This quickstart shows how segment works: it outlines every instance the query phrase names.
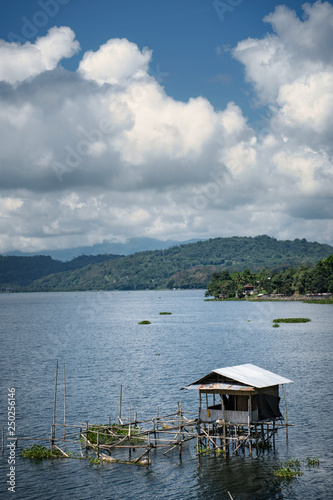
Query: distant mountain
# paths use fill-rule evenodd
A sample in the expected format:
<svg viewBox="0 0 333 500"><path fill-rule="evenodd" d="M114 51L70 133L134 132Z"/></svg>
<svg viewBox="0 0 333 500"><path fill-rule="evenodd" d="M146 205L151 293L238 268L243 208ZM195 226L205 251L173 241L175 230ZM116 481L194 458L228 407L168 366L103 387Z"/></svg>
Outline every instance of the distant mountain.
<svg viewBox="0 0 333 500"><path fill-rule="evenodd" d="M309 266L333 254L333 246L297 239L293 241L281 241L265 236L247 237L217 238L174 246L167 249L139 252L125 256L105 255L79 258L88 260L86 265L81 266L82 261L75 260L67 263L60 263L44 256L45 261L39 260L36 272L42 273L39 278L32 280L34 275L24 274L24 264L28 270L34 257L1 257L0 262L0 284L1 288L14 286L15 290L37 291L104 290L134 290L168 288L206 288L214 271L241 271L247 268L253 273L265 268L272 273L303 264ZM19 269L10 259L26 259L25 264L21 260ZM77 267L65 269L58 264ZM22 283L22 272L26 280ZM93 258L101 260L94 262ZM11 266L10 273L7 266Z"/></svg>
<svg viewBox="0 0 333 500"><path fill-rule="evenodd" d="M169 248L176 245L190 243L198 241L198 239L194 239L181 242L174 240L166 240L166 241L145 237L140 238L130 238L126 243L104 241L103 243L90 246L85 246L59 250L45 250L37 252L26 252L16 251L8 252L4 255L11 256L35 256L40 255L49 256L57 260L64 261L68 261L76 257L83 255L97 255L108 254L127 255L138 252L149 250L161 250Z"/></svg>

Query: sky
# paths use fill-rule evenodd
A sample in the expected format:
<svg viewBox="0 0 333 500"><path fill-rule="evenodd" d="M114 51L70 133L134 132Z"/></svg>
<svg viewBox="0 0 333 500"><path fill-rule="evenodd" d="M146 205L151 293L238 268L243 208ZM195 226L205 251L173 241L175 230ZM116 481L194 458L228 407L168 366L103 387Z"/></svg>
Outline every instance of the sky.
<svg viewBox="0 0 333 500"><path fill-rule="evenodd" d="M333 245L333 1L321 1L229 0L27 0L0 0L0 253L15 251L34 252L92 245L104 242L124 242L133 237L148 237L181 241L219 237L268 235L280 239L304 238Z"/></svg>

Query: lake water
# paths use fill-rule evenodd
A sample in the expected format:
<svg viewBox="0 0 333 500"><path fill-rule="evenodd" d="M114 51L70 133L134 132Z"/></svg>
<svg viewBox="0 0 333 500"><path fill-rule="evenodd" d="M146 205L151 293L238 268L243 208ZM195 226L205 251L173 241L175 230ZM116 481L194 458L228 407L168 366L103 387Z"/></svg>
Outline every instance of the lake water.
<svg viewBox="0 0 333 500"><path fill-rule="evenodd" d="M54 387L56 359L59 363L57 418L59 424L63 417L63 363L66 367L67 423L76 424L80 422L105 423L116 420L119 413L119 389L123 385L123 413L137 411L138 419L155 417L158 405L160 414L175 410L180 399L184 410L197 412L198 398L196 391L179 391L181 387L220 367L250 362L294 381L285 386L288 408L288 420L295 425L289 428L289 439L287 444L284 429L279 431L275 449L259 455L215 456L201 457L199 468L194 449L195 439L184 449L181 463L176 450L163 457L162 451L152 451L152 467L146 468L131 465L111 464L92 465L88 460L59 460L36 462L18 457L19 450L28 444L21 441L16 452L16 494L8 492L6 483L9 470L7 448L0 461L0 498L37 499L229 499L228 490L235 500L311 499L326 500L333 498L332 464L333 407L332 344L333 307L329 305L305 304L298 302L220 302L204 301L204 291L144 291L140 292L108 292L0 294L1 376L0 399L0 424L7 434L7 388L16 388L16 436L49 436L53 415ZM293 457L303 460L303 476L290 482L277 479L272 472L281 462ZM301 324L283 324L278 328L272 328L272 319L282 317L308 317L312 322ZM306 458L317 456L320 461L319 467L307 467ZM151 325L137 325L140 320L151 320ZM172 315L158 315L162 311L172 312ZM283 399L281 409L284 414Z"/></svg>

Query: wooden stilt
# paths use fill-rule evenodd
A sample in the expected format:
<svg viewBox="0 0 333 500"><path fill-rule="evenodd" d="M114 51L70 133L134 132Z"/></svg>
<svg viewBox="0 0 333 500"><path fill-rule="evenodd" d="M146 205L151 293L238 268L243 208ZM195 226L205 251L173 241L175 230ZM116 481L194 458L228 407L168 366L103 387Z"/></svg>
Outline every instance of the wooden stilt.
<svg viewBox="0 0 333 500"><path fill-rule="evenodd" d="M64 378L64 439L66 439L66 384L65 367L65 363L63 364Z"/></svg>
<svg viewBox="0 0 333 500"><path fill-rule="evenodd" d="M121 423L121 417L122 401L122 384L120 387L120 401L119 412L119 416L118 418Z"/></svg>
<svg viewBox="0 0 333 500"><path fill-rule="evenodd" d="M58 368L58 361L57 359L56 366L56 370L55 385L54 402L53 420L53 426L55 425L56 417L56 402L57 386Z"/></svg>
<svg viewBox="0 0 333 500"><path fill-rule="evenodd" d="M286 439L288 442L288 419L287 406L286 397L285 393L284 384L282 384L283 394L284 394L285 410L285 419L286 435Z"/></svg>
<svg viewBox="0 0 333 500"><path fill-rule="evenodd" d="M225 413L225 407L224 402L222 397L222 405L223 423L223 450L226 454L226 430Z"/></svg>
<svg viewBox="0 0 333 500"><path fill-rule="evenodd" d="M54 436L54 426L52 423L51 428L51 432L50 445L51 455L53 452Z"/></svg>
<svg viewBox="0 0 333 500"><path fill-rule="evenodd" d="M86 427L85 434L87 440L88 438L88 430L89 426L88 425L88 421L86 421ZM87 444L85 440L85 450L87 450Z"/></svg>
<svg viewBox="0 0 333 500"><path fill-rule="evenodd" d="M181 407L180 405L179 412L179 458L181 461L182 455L182 443L181 438L182 422L182 418Z"/></svg>

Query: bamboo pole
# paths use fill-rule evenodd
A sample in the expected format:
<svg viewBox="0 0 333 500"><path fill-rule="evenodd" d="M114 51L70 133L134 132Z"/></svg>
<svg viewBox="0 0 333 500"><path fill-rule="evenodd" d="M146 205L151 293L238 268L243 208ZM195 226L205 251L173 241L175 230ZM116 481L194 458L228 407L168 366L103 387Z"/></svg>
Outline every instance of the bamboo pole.
<svg viewBox="0 0 333 500"><path fill-rule="evenodd" d="M237 446L233 452L234 453L243 445L244 445L246 440L250 437L250 434L249 434L244 438L246 439L243 439L241 443Z"/></svg>
<svg viewBox="0 0 333 500"><path fill-rule="evenodd" d="M130 446L129 451L129 457L131 457L131 406L130 404L129 411L129 426L128 430L129 446Z"/></svg>
<svg viewBox="0 0 333 500"><path fill-rule="evenodd" d="M64 440L66 437L66 385L65 368L65 363L63 364L64 376Z"/></svg>
<svg viewBox="0 0 333 500"><path fill-rule="evenodd" d="M181 411L181 407L180 405L179 412L179 458L181 461L182 455L182 445L181 434L182 424Z"/></svg>
<svg viewBox="0 0 333 500"><path fill-rule="evenodd" d="M55 444L54 443L54 447L58 449L65 457L69 458L69 455L64 452L60 447Z"/></svg>
<svg viewBox="0 0 333 500"><path fill-rule="evenodd" d="M121 416L122 400L122 384L120 387L120 401L119 412L119 416L118 418L121 423Z"/></svg>
<svg viewBox="0 0 333 500"><path fill-rule="evenodd" d="M87 440L88 440L87 435L88 437L88 430L89 428L88 423L88 419L86 422L86 430L85 432ZM87 445L85 440L85 450L87 450Z"/></svg>
<svg viewBox="0 0 333 500"><path fill-rule="evenodd" d="M53 426L55 425L56 415L56 400L57 386L58 368L58 359L56 362L56 372L55 385L54 402L53 420Z"/></svg>
<svg viewBox="0 0 333 500"><path fill-rule="evenodd" d="M51 454L53 453L54 436L54 426L52 423L51 428L50 446Z"/></svg>
<svg viewBox="0 0 333 500"><path fill-rule="evenodd" d="M4 453L4 426L2 426L2 456Z"/></svg>
<svg viewBox="0 0 333 500"><path fill-rule="evenodd" d="M249 437L251 433L251 424L252 410L252 406L251 395L250 393L248 400L248 427ZM252 441L253 440L249 439L249 448L250 456L252 456Z"/></svg>
<svg viewBox="0 0 333 500"><path fill-rule="evenodd" d="M288 419L287 406L286 397L285 393L284 384L282 384L283 394L284 394L285 410L285 419L286 437L287 442L288 440Z"/></svg>
<svg viewBox="0 0 333 500"><path fill-rule="evenodd" d="M226 431L225 414L225 407L223 397L222 398L222 403L221 401L222 406L223 422L223 450L226 454Z"/></svg>

